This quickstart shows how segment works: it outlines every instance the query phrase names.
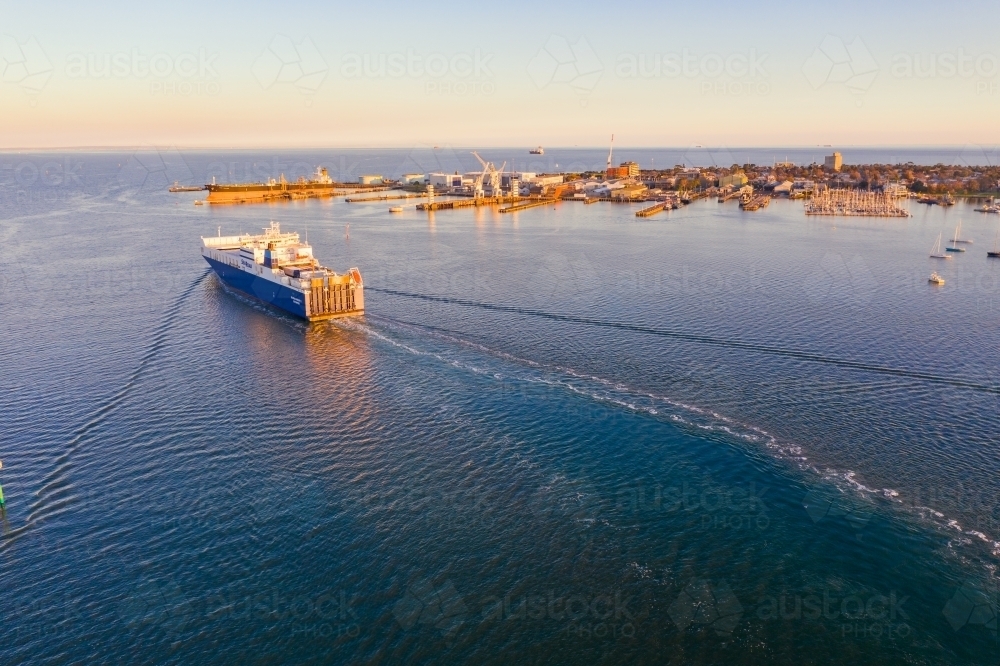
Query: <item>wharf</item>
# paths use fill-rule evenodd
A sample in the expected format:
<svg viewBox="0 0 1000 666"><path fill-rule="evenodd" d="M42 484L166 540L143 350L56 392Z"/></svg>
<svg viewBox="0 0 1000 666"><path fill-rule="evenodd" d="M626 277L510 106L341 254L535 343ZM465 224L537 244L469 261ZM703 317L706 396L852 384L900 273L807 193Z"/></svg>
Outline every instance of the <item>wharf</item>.
<svg viewBox="0 0 1000 666"><path fill-rule="evenodd" d="M522 199L511 197L477 197L460 200L444 201L439 201L417 204L416 209L430 211L471 207L485 206L506 203L518 203Z"/></svg>
<svg viewBox="0 0 1000 666"><path fill-rule="evenodd" d="M508 207L499 209L499 213L510 213L545 205L555 204L559 201L556 199L535 199L516 203Z"/></svg>
<svg viewBox="0 0 1000 666"><path fill-rule="evenodd" d="M759 195L754 197L748 202L740 204L741 209L752 212L768 206L772 197L765 195Z"/></svg>
<svg viewBox="0 0 1000 666"><path fill-rule="evenodd" d="M415 198L426 198L428 194L404 194L400 195L388 195L375 197L353 198L346 198L345 202L350 203L374 201L401 200Z"/></svg>
<svg viewBox="0 0 1000 666"><path fill-rule="evenodd" d="M664 210L670 205L669 202L661 202L638 211L635 213L636 217L648 217Z"/></svg>
<svg viewBox="0 0 1000 666"><path fill-rule="evenodd" d="M685 194L681 195L681 203L688 204L699 199L708 197L709 193L705 191L700 192L689 192Z"/></svg>

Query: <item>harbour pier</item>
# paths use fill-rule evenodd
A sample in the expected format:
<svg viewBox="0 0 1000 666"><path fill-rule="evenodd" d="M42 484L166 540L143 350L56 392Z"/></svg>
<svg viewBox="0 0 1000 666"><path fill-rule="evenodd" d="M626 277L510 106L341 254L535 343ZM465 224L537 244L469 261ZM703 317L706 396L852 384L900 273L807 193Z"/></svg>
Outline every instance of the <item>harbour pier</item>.
<svg viewBox="0 0 1000 666"><path fill-rule="evenodd" d="M533 199L514 204L505 208L501 208L498 212L503 213L511 213L536 207L558 203L558 199Z"/></svg>
<svg viewBox="0 0 1000 666"><path fill-rule="evenodd" d="M663 201L665 202L660 202L646 208L640 210L635 213L636 217L649 217L664 210L669 206L669 202Z"/></svg>
<svg viewBox="0 0 1000 666"><path fill-rule="evenodd" d="M758 195L751 198L749 201L740 203L740 208L743 210L752 212L768 206L772 197L765 195Z"/></svg>
<svg viewBox="0 0 1000 666"><path fill-rule="evenodd" d="M417 204L417 210L433 211L440 210L493 205L507 203L517 203L523 201L520 197L499 196L495 197L477 197L448 201L430 201L426 203Z"/></svg>

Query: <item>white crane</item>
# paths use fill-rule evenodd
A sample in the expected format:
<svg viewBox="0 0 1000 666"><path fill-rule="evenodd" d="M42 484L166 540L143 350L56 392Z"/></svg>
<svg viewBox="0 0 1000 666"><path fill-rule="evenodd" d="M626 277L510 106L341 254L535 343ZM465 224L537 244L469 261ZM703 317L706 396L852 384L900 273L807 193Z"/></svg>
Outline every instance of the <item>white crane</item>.
<svg viewBox="0 0 1000 666"><path fill-rule="evenodd" d="M475 198L480 198L484 196L483 185L485 178L492 168L492 164L483 160L476 151L471 151L481 165L482 171L475 180L473 186L473 194Z"/></svg>
<svg viewBox="0 0 1000 666"><path fill-rule="evenodd" d="M506 167L506 161L504 161L499 170L493 169L490 174L490 182L491 196L501 196L501 189L502 175Z"/></svg>
<svg viewBox="0 0 1000 666"><path fill-rule="evenodd" d="M485 196L484 187L484 182L489 176L490 196L499 196L501 189L501 176L506 166L505 161L498 172L493 162L487 162L480 157L476 151L471 152L477 159L482 167L482 171L477 177L473 186L473 193L476 198Z"/></svg>

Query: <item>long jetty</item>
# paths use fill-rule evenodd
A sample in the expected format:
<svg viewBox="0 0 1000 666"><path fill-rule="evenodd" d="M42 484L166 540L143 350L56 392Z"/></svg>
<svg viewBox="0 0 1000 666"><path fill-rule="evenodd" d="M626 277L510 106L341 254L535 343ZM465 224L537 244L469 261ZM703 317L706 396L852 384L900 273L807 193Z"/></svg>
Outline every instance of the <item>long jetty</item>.
<svg viewBox="0 0 1000 666"><path fill-rule="evenodd" d="M536 207L552 204L555 204L559 201L556 199L535 199L516 203L508 207L499 209L499 213L511 213Z"/></svg>
<svg viewBox="0 0 1000 666"><path fill-rule="evenodd" d="M345 199L345 202L350 203L372 201L379 201L396 200L416 198L426 198L428 194L404 194L400 195L388 195L375 197L353 198L349 198Z"/></svg>
<svg viewBox="0 0 1000 666"><path fill-rule="evenodd" d="M670 205L669 202L661 202L640 210L635 213L636 217L649 217L666 209Z"/></svg>
<svg viewBox="0 0 1000 666"><path fill-rule="evenodd" d="M520 198L508 197L474 197L465 199L446 201L438 201L423 203L416 206L417 210L423 210L430 211L471 207L486 206L507 203L516 203L522 200Z"/></svg>

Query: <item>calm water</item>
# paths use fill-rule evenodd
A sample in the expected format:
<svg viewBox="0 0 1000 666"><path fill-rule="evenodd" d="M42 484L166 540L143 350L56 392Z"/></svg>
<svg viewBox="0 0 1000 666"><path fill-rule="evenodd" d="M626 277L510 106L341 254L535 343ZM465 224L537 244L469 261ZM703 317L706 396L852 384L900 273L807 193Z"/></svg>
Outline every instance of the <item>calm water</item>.
<svg viewBox="0 0 1000 666"><path fill-rule="evenodd" d="M321 160L339 173L406 172L430 154L399 151L283 155L149 151L140 154L0 155L0 310L3 314L0 475L7 501L0 552L5 605L0 640L2 662L348 663L369 660L446 663L994 663L998 661L996 565L1000 559L1000 262L987 260L1000 219L961 204L949 209L908 204L915 216L904 220L806 218L800 202L778 201L756 214L711 201L640 220L630 205L568 203L506 216L489 210L389 215L387 203L312 202L252 207L194 207L198 193L168 195L166 183L256 172L310 170ZM272 219L308 235L319 257L334 269L361 266L368 290L365 319L308 326L224 290L200 259L198 236L259 229ZM960 217L969 252L935 265L926 256L939 232L949 239ZM935 268L948 280L942 288L926 284Z"/></svg>

